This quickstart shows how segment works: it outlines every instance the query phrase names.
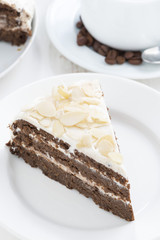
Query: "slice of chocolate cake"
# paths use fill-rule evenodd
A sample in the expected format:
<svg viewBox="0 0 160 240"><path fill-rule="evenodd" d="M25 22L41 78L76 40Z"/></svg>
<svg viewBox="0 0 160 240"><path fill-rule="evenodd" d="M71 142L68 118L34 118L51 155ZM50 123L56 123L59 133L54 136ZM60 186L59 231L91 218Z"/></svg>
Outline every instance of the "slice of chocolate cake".
<svg viewBox="0 0 160 240"><path fill-rule="evenodd" d="M34 12L34 1L32 0L0 0L0 41L4 41L12 43L14 45L20 46L20 45L25 43L28 37L32 35L32 26L31 26L33 18Z"/></svg>
<svg viewBox="0 0 160 240"><path fill-rule="evenodd" d="M53 88L52 95L44 98L38 99L29 107L22 111L10 127L12 131L12 138L7 145L9 146L11 153L21 157L33 167L39 167L46 176L59 182L71 189L75 189L87 197L89 197L104 210L110 211L114 214L129 221L134 220L134 216L131 203L129 191L130 187L123 164L123 158L119 150L104 99L99 83L95 81L90 82L83 81L70 84L57 85Z"/></svg>

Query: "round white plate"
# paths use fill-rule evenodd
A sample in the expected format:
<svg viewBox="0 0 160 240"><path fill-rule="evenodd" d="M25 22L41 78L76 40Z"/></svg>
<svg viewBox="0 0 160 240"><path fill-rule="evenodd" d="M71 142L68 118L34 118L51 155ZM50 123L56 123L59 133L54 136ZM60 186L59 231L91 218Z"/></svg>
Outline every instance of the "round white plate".
<svg viewBox="0 0 160 240"><path fill-rule="evenodd" d="M23 239L42 240L64 240L68 239L72 240L79 239L95 240L99 239L104 240L108 239L117 240L129 239L134 240L156 240L156 237L160 236L159 221L160 211L160 139L160 106L160 94L146 86L126 79L105 75L88 73L83 74L73 74L58 76L43 80L22 88L10 95L0 102L0 199L0 223L10 231ZM83 79L90 80L95 79L99 79L103 89L107 106L110 108L113 124L120 143L121 151L123 153L131 185L131 196L135 214L135 221L130 223L101 209L90 200L74 190L70 190L42 174L40 170L32 168L23 161L15 156L11 155L5 144L10 138L10 132L7 126L24 105L30 103L36 98L50 92L53 85L59 81L77 81Z"/></svg>
<svg viewBox="0 0 160 240"><path fill-rule="evenodd" d="M32 36L28 38L25 44L18 47L19 46L13 46L9 43L8 43L1 41L0 42L0 77L4 76L6 74L22 59L29 49L32 44L36 34L37 26L37 14L35 9L35 12L32 24Z"/></svg>
<svg viewBox="0 0 160 240"><path fill-rule="evenodd" d="M78 31L76 27L76 23L79 19L80 13L80 0L54 0L49 6L46 18L46 26L49 37L51 41L60 52L67 58L78 65L90 71L108 74L112 74L124 77L135 79L147 79L160 77L160 65L153 65L145 63L139 66L134 66L127 63L120 65L107 65L104 60L104 57L95 52L86 46L80 47L77 45L76 40L77 33Z"/></svg>

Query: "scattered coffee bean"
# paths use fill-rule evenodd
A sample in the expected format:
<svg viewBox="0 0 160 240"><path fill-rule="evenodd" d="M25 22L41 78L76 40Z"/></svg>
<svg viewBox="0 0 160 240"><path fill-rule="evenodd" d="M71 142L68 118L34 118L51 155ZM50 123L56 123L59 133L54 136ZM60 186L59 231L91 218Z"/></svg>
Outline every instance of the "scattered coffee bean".
<svg viewBox="0 0 160 240"><path fill-rule="evenodd" d="M77 36L78 39L79 37L84 36L80 30Z"/></svg>
<svg viewBox="0 0 160 240"><path fill-rule="evenodd" d="M100 47L97 52L101 55L104 56L106 56L105 52L100 48L102 47Z"/></svg>
<svg viewBox="0 0 160 240"><path fill-rule="evenodd" d="M138 59L133 57L133 58L128 60L129 63L133 65L140 65L142 63L142 59Z"/></svg>
<svg viewBox="0 0 160 240"><path fill-rule="evenodd" d="M117 64L116 63L116 59L110 59L106 57L105 60L105 62L111 65Z"/></svg>
<svg viewBox="0 0 160 240"><path fill-rule="evenodd" d="M97 53L99 48L100 48L101 44L97 41L95 39L95 41L93 45L93 48Z"/></svg>
<svg viewBox="0 0 160 240"><path fill-rule="evenodd" d="M106 59L105 57L105 62L112 65L115 64L116 64L116 60L118 53L118 51L116 50L111 49L113 50L109 50Z"/></svg>
<svg viewBox="0 0 160 240"><path fill-rule="evenodd" d="M107 56L108 59L116 59L117 55L118 55L118 51L113 49L111 50L109 50Z"/></svg>
<svg viewBox="0 0 160 240"><path fill-rule="evenodd" d="M122 64L126 61L124 56L117 56L116 60L117 64Z"/></svg>
<svg viewBox="0 0 160 240"><path fill-rule="evenodd" d="M88 33L86 37L87 39L87 46L92 46L94 41L93 37Z"/></svg>
<svg viewBox="0 0 160 240"><path fill-rule="evenodd" d="M78 34L77 35L77 43L79 46L83 46L85 45L92 48L92 49L98 53L103 56L105 56L105 62L112 65L115 64L122 64L127 61L129 63L133 65L139 65L142 63L141 52L139 51L124 51L110 48L109 46L105 45L94 39L94 37L88 32L83 23L80 17L80 20L76 25L80 30Z"/></svg>
<svg viewBox="0 0 160 240"><path fill-rule="evenodd" d="M82 27L80 31L81 31L81 32L84 36L88 33L85 27Z"/></svg>
<svg viewBox="0 0 160 240"><path fill-rule="evenodd" d="M105 45L101 45L100 47L103 51L105 55L106 57L108 53L108 51L111 49L109 47Z"/></svg>
<svg viewBox="0 0 160 240"><path fill-rule="evenodd" d="M131 51L126 51L128 52L125 52L124 56L127 60L132 58L134 55L135 54Z"/></svg>
<svg viewBox="0 0 160 240"><path fill-rule="evenodd" d="M138 57L140 60L141 56L141 52L140 51L136 51L135 53L134 51L134 58L135 56L138 60Z"/></svg>
<svg viewBox="0 0 160 240"><path fill-rule="evenodd" d="M87 42L87 38L83 36L79 36L81 37L77 37L77 43L79 46L83 46L86 45Z"/></svg>
<svg viewBox="0 0 160 240"><path fill-rule="evenodd" d="M83 27L83 23L84 22L80 21L78 23L77 21L76 27L80 29Z"/></svg>

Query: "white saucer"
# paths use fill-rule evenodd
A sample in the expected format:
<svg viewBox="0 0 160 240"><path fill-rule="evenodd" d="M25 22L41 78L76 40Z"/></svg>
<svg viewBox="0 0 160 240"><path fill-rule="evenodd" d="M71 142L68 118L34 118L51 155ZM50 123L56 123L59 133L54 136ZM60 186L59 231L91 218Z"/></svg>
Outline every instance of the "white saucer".
<svg viewBox="0 0 160 240"><path fill-rule="evenodd" d="M9 43L8 43L1 41L0 42L0 77L4 76L6 74L22 59L29 49L32 44L36 34L37 26L37 14L35 9L35 12L32 25L32 36L28 38L25 44L20 46L21 47L13 46Z"/></svg>
<svg viewBox="0 0 160 240"><path fill-rule="evenodd" d="M147 79L160 77L160 65L153 65L145 63L139 66L134 66L127 63L120 65L107 65L104 61L104 57L98 54L89 48L85 46L79 47L76 42L76 36L78 31L76 28L76 23L79 19L80 13L80 0L56 0L50 3L48 10L46 20L46 26L49 37L51 41L60 52L67 58L78 65L90 71L108 74L112 74L133 79Z"/></svg>
<svg viewBox="0 0 160 240"><path fill-rule="evenodd" d="M72 240L79 239L95 240L99 239L104 240L108 239L117 240L129 239L134 240L156 240L156 237L160 236L160 222L159 218L160 214L160 151L160 111L160 94L150 88L136 82L117 77L88 73L84 74L73 74L58 76L43 80L22 88L10 95L0 102L1 123L0 126L0 211L0 224L22 239L41 240L64 240L68 239ZM106 102L110 109L113 123L125 161L126 166L131 185L131 197L135 214L135 221L129 223L101 209L90 200L81 195L76 190L70 190L42 174L40 170L33 168L26 164L23 160L11 155L5 144L10 138L10 132L7 126L17 114L23 106L30 102L35 98L51 92L51 89L55 82L60 81L79 80L82 79L90 80L95 79L99 79L105 95Z"/></svg>

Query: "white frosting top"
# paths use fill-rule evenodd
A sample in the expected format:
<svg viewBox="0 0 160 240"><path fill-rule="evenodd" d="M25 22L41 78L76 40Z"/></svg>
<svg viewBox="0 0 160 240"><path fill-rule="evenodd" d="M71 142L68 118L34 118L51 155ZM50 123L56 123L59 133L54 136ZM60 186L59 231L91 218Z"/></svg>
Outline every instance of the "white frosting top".
<svg viewBox="0 0 160 240"><path fill-rule="evenodd" d="M98 81L83 81L72 84L64 84L54 87L53 86L52 95L42 98L36 99L32 105L27 107L18 115L17 119L23 119L35 125L38 129L42 129L56 137L70 144L69 152L74 152L75 149L94 159L96 161L110 168L126 177L126 175L123 164L123 159L118 147L108 112L104 100L103 94Z"/></svg>

